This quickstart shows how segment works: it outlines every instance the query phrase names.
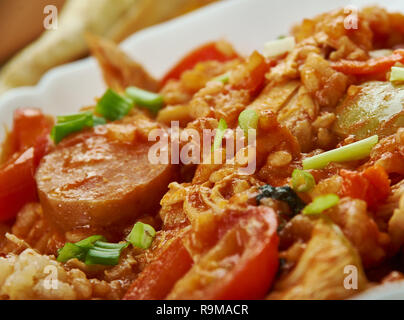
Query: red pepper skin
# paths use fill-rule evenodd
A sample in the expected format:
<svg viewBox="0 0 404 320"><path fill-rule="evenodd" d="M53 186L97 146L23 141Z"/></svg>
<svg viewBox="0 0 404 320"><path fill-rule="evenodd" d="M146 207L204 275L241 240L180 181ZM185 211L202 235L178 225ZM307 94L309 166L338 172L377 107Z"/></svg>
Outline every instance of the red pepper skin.
<svg viewBox="0 0 404 320"><path fill-rule="evenodd" d="M13 127L11 134L12 152L10 157L0 168L0 222L5 222L14 219L19 211L26 204L30 202L38 201L36 186L34 175L37 168L41 160L49 150L51 143L49 138L49 134L52 126L52 121L47 117L38 108L21 108L16 110L14 114Z"/></svg>
<svg viewBox="0 0 404 320"><path fill-rule="evenodd" d="M375 58L370 59L366 61L361 61L343 60L331 63L332 68L336 70L345 74L352 75L368 75L384 73L388 72L397 62L404 63L404 49L396 49L392 55L383 57Z"/></svg>
<svg viewBox="0 0 404 320"><path fill-rule="evenodd" d="M185 71L193 69L198 63L208 61L215 61L224 62L235 59L239 57L236 52L225 52L221 50L217 42L210 42L198 48L191 52L187 55L179 62L165 75L161 81L161 86L164 86L169 80L173 79L178 80Z"/></svg>
<svg viewBox="0 0 404 320"><path fill-rule="evenodd" d="M170 243L166 249L161 253L160 253L158 258L152 262L143 270L132 284L123 299L124 300L160 300L165 298L175 283L191 268L193 261L183 244L182 239L183 234L182 233L170 240Z"/></svg>
<svg viewBox="0 0 404 320"><path fill-rule="evenodd" d="M343 182L341 192L341 196L344 196L363 200L367 202L369 209L374 210L381 204L385 202L390 193L390 180L385 170L381 166L374 165L361 172L358 172L346 170L341 170L339 175L343 178Z"/></svg>
<svg viewBox="0 0 404 320"><path fill-rule="evenodd" d="M23 152L14 154L12 158L0 168L0 222L6 222L14 218L26 203L37 201L37 196L36 185L34 177L35 167L35 163L34 148L30 148Z"/></svg>

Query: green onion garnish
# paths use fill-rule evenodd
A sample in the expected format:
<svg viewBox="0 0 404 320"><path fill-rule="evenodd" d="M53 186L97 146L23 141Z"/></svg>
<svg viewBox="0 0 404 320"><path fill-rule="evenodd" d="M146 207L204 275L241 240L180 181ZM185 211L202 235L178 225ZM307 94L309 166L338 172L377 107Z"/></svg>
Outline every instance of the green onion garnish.
<svg viewBox="0 0 404 320"><path fill-rule="evenodd" d="M110 243L103 241L96 241L94 245L94 247L101 249L105 249L110 250L110 249L121 250L127 247L128 247L129 243L128 242L114 243Z"/></svg>
<svg viewBox="0 0 404 320"><path fill-rule="evenodd" d="M308 172L303 170L295 169L292 174L292 183L293 189L297 192L307 192L313 189L316 183L314 177Z"/></svg>
<svg viewBox="0 0 404 320"><path fill-rule="evenodd" d="M58 250L58 254L57 261L64 263L71 259L77 258L77 259L81 260L85 259L86 254L86 250L72 243L66 243L63 248L62 248Z"/></svg>
<svg viewBox="0 0 404 320"><path fill-rule="evenodd" d="M120 95L112 89L108 89L101 99L98 102L96 108L96 112L100 114L109 120L113 121L118 120L122 118L129 113L133 106L133 102L129 99Z"/></svg>
<svg viewBox="0 0 404 320"><path fill-rule="evenodd" d="M155 229L151 226L147 224L145 224L141 222L137 222L128 236L127 239L133 246L143 249L148 249L151 245L153 241L156 234L156 233Z"/></svg>
<svg viewBox="0 0 404 320"><path fill-rule="evenodd" d="M95 235L89 237L74 244L72 243L66 243L65 246L58 251L58 256L57 260L61 262L66 262L71 259L77 258L79 260L84 261L87 253L89 249L93 248L94 244L97 242L107 240L103 236L99 235Z"/></svg>
<svg viewBox="0 0 404 320"><path fill-rule="evenodd" d="M80 113L71 115L59 116L57 118L57 124L53 128L51 132L51 137L53 141L57 144L63 139L67 136L75 132L81 131L85 128L90 128L94 126L107 123L105 122L107 121L103 118L95 116L90 112Z"/></svg>
<svg viewBox="0 0 404 320"><path fill-rule="evenodd" d="M155 114L164 106L164 99L162 95L147 91L141 89L136 87L128 87L125 92L128 97L138 106L143 107L148 109Z"/></svg>
<svg viewBox="0 0 404 320"><path fill-rule="evenodd" d="M315 200L303 209L302 213L306 215L315 215L320 214L326 210L338 204L339 200L340 200L338 196L334 194L329 194L327 195L321 196L314 199Z"/></svg>
<svg viewBox="0 0 404 320"><path fill-rule="evenodd" d="M119 261L120 255L123 249L127 248L129 244L128 242L116 243L110 243L102 241L96 241L93 246L88 252L85 259L85 263L88 265L93 265L97 264L102 265L117 265Z"/></svg>
<svg viewBox="0 0 404 320"><path fill-rule="evenodd" d="M316 169L321 169L325 167L332 162L344 162L348 161L359 160L368 157L370 153L373 148L378 142L378 135L373 136L368 138L339 148L314 156L303 161L303 170Z"/></svg>
<svg viewBox="0 0 404 320"><path fill-rule="evenodd" d="M239 116L239 124L240 128L244 131L245 136L248 137L248 133L249 129L251 129L256 130L258 126L259 115L258 114L255 110L249 109L245 109Z"/></svg>
<svg viewBox="0 0 404 320"><path fill-rule="evenodd" d="M229 82L230 78L230 77L229 73L224 73L226 74L223 74L214 78L212 81L222 82L223 84L227 84Z"/></svg>
<svg viewBox="0 0 404 320"><path fill-rule="evenodd" d="M97 126L106 124L108 122L104 119L106 118L95 116L93 116L93 125L94 127Z"/></svg>
<svg viewBox="0 0 404 320"><path fill-rule="evenodd" d="M74 244L72 243L66 243L65 246L58 251L57 261L64 263L71 259L75 258L89 265L107 265L109 266L118 264L121 252L131 244L134 246L144 249L148 249L152 243L153 240L156 235L156 231L152 226L139 222L135 224L135 225L127 238L128 241L117 243L112 243L106 242L106 240L103 236L97 235L91 236Z"/></svg>
<svg viewBox="0 0 404 320"><path fill-rule="evenodd" d="M89 237L74 244L72 243L66 243L64 247L58 251L58 256L57 261L66 262L71 259L77 258L77 259L90 265L94 264L109 265L114 265L118 264L120 255L123 249L125 249L129 244L128 242L124 242L116 244L114 243L107 243L105 237L100 235L95 235Z"/></svg>
<svg viewBox="0 0 404 320"><path fill-rule="evenodd" d="M89 249L93 247L96 242L105 241L106 241L105 237L104 237L100 235L95 235L87 238L76 243L74 244L84 249Z"/></svg>
<svg viewBox="0 0 404 320"><path fill-rule="evenodd" d="M224 136L227 129L227 124L225 120L224 119L220 119L218 126L218 127L216 130L216 132L213 145L212 148L212 150L216 150L216 149L220 148Z"/></svg>
<svg viewBox="0 0 404 320"><path fill-rule="evenodd" d="M404 68L402 67L392 67L391 70L390 81L393 82L400 82L404 81Z"/></svg>
<svg viewBox="0 0 404 320"><path fill-rule="evenodd" d="M91 112L84 112L86 113L74 114L76 115L61 116L57 117L57 124L53 128L51 132L51 137L53 141L57 144L64 138L72 133L80 131L87 127L93 127L93 116Z"/></svg>
<svg viewBox="0 0 404 320"><path fill-rule="evenodd" d="M97 248L94 248L89 250L86 256L85 260L85 264L88 265L110 265L108 266L118 265L121 252L121 251L116 249L108 250L101 250Z"/></svg>
<svg viewBox="0 0 404 320"><path fill-rule="evenodd" d="M92 126L93 124L93 116L92 112L88 112L90 111L76 114L60 116L57 116L57 123L63 123L75 121L79 120L87 122L85 124L88 126Z"/></svg>

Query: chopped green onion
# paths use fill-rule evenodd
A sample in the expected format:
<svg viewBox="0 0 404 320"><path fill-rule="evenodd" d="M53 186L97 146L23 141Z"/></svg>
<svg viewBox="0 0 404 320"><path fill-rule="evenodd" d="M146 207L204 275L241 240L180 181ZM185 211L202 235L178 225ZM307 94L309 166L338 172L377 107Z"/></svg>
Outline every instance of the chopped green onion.
<svg viewBox="0 0 404 320"><path fill-rule="evenodd" d="M303 170L316 169L321 169L325 167L332 162L344 162L348 161L359 160L367 157L370 153L373 148L378 142L378 135L373 136L368 138L339 148L326 152L320 154L304 160L303 163Z"/></svg>
<svg viewBox="0 0 404 320"><path fill-rule="evenodd" d="M120 255L123 250L128 247L130 243L135 246L144 249L149 248L156 234L156 232L152 226L139 222L136 223L128 237L128 242L112 243L106 242L105 236L97 235L91 236L74 244L72 243L66 243L64 247L58 251L57 261L63 262L67 262L68 260L76 258L84 262L88 265L93 265L97 264L102 265L117 265L119 261Z"/></svg>
<svg viewBox="0 0 404 320"><path fill-rule="evenodd" d="M400 82L404 81L404 68L402 67L392 67L391 70L390 81L393 82Z"/></svg>
<svg viewBox="0 0 404 320"><path fill-rule="evenodd" d="M265 44L263 52L265 57L275 57L291 51L294 49L295 45L295 41L294 37L283 37L283 38L272 41L269 42Z"/></svg>
<svg viewBox="0 0 404 320"><path fill-rule="evenodd" d="M107 250L114 249L121 250L127 247L128 247L129 243L128 242L114 243L110 243L103 241L97 241L94 243L94 247L98 249L109 249Z"/></svg>
<svg viewBox="0 0 404 320"><path fill-rule="evenodd" d="M103 241L96 241L93 247L89 250L85 259L85 263L88 265L100 264L101 265L117 265L119 261L120 255L123 249L127 248L129 244L128 242L114 243L110 243Z"/></svg>
<svg viewBox="0 0 404 320"><path fill-rule="evenodd" d="M93 118L92 120L93 115L92 112L82 112L84 113L73 114L71 115L57 116L57 123L64 123L79 120L83 120L83 119L88 122L85 124L88 126L92 126L93 124Z"/></svg>
<svg viewBox="0 0 404 320"><path fill-rule="evenodd" d="M96 248L93 249L90 249L87 254L85 260L85 264L88 265L107 265L111 266L119 264L119 260L121 252L119 249L103 250Z"/></svg>
<svg viewBox="0 0 404 320"><path fill-rule="evenodd" d="M212 148L212 150L216 150L217 149L221 146L223 138L227 129L227 124L225 120L224 119L220 119L218 126L218 127L216 130L216 132L213 145Z"/></svg>
<svg viewBox="0 0 404 320"><path fill-rule="evenodd" d="M340 200L338 196L334 194L330 194L322 196L321 196L314 199L315 200L303 209L302 213L306 215L315 215L320 214L326 210L333 207L338 204L339 200Z"/></svg>
<svg viewBox="0 0 404 320"><path fill-rule="evenodd" d="M239 116L239 124L240 128L244 131L245 136L248 137L248 131L251 129L256 130L258 126L259 115L258 114L255 110L249 109L245 109Z"/></svg>
<svg viewBox="0 0 404 320"><path fill-rule="evenodd" d="M93 116L93 125L94 127L97 126L106 124L107 122L105 118L96 116Z"/></svg>
<svg viewBox="0 0 404 320"><path fill-rule="evenodd" d="M136 87L128 87L126 90L126 95L137 105L148 109L154 113L156 114L164 105L164 98L162 95L147 91L141 89Z"/></svg>
<svg viewBox="0 0 404 320"><path fill-rule="evenodd" d="M143 249L148 249L151 245L153 241L156 234L156 233L155 229L151 226L147 224L145 224L141 222L137 222L128 236L127 239L133 246Z"/></svg>
<svg viewBox="0 0 404 320"><path fill-rule="evenodd" d="M314 177L308 172L303 170L295 169L292 174L292 183L293 189L297 192L307 192L311 190L312 190L316 183Z"/></svg>
<svg viewBox="0 0 404 320"><path fill-rule="evenodd" d="M118 120L122 118L129 113L133 106L133 102L129 99L120 95L112 89L108 89L101 99L98 102L96 108L96 112L100 114L109 120L113 121Z"/></svg>
<svg viewBox="0 0 404 320"><path fill-rule="evenodd" d="M96 264L107 265L116 265L119 261L120 253L130 244L127 242L122 242L117 244L113 243L107 243L105 237L99 235L95 235L89 237L74 244L72 243L66 243L64 247L58 251L58 256L57 260L61 262L67 262L68 260L76 258L90 265Z"/></svg>
<svg viewBox="0 0 404 320"><path fill-rule="evenodd" d="M86 127L93 127L93 118L91 113L83 113L74 115L64 116L57 117L58 122L53 128L51 132L51 138L57 145L62 139L71 134L82 130Z"/></svg>
<svg viewBox="0 0 404 320"><path fill-rule="evenodd" d="M76 243L74 244L84 249L89 249L93 247L96 242L102 241L106 241L105 237L104 237L100 235L95 235L87 238Z"/></svg>
<svg viewBox="0 0 404 320"><path fill-rule="evenodd" d="M62 116L57 116L57 124L53 128L51 133L51 137L53 141L57 144L64 138L72 133L80 131L87 127L88 128L98 125L105 124L106 120L101 117L94 116L92 112L86 112L82 113L75 114Z"/></svg>
<svg viewBox="0 0 404 320"><path fill-rule="evenodd" d="M79 260L83 260L85 258L86 254L86 250L72 243L66 243L63 248L62 248L58 250L58 254L57 261L64 263L68 261L69 260L76 258Z"/></svg>
<svg viewBox="0 0 404 320"><path fill-rule="evenodd" d="M212 81L222 82L223 84L227 84L229 82L230 78L230 77L229 73L224 73L226 74L223 74L214 78Z"/></svg>

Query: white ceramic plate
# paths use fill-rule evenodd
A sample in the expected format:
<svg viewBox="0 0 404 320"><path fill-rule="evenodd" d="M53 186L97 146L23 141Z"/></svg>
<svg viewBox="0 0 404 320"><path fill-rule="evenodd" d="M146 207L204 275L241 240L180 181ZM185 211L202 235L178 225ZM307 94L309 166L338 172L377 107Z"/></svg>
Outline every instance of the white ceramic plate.
<svg viewBox="0 0 404 320"><path fill-rule="evenodd" d="M379 1L375 0L336 0L332 1L316 0L228 0L207 7L167 23L156 26L137 33L125 41L122 45L126 52L146 67L155 77L160 77L184 54L193 48L208 41L223 38L233 43L239 52L247 54L256 49L261 50L264 43L288 32L293 24L322 12L349 5L361 6L378 2L389 9L404 11L404 4L402 0ZM13 111L18 107L40 107L45 113L55 115L76 112L82 106L92 104L95 97L100 96L105 89L100 72L94 60L90 58L56 68L47 73L36 87L22 88L11 90L0 97L0 123L11 124ZM365 294L362 298L371 299L404 299L404 285L392 289L380 290L374 293ZM5 137L1 129L0 134L0 141Z"/></svg>

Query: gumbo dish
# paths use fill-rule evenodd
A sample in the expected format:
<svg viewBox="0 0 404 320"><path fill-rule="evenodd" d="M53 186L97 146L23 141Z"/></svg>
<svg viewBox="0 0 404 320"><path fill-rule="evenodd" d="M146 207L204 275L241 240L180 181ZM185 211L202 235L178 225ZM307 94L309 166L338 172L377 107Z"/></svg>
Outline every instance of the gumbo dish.
<svg viewBox="0 0 404 320"><path fill-rule="evenodd" d="M348 299L384 283L404 280L404 75L404 15L388 12L378 6L359 10L356 24L351 25L343 9L325 13L294 26L290 35L268 42L263 51L243 56L224 40L205 44L185 56L160 80L154 79L146 70L109 41L89 35L87 39L93 55L100 65L108 90L90 106L85 106L76 114L51 117L36 108L16 108L13 122L2 149L0 173L0 299ZM177 161L175 153L198 155L224 161ZM167 137L157 156L167 151L169 161L153 162L149 152ZM209 131L209 139L190 139ZM244 171L252 162L254 171ZM158 139L152 133L163 132Z"/></svg>

